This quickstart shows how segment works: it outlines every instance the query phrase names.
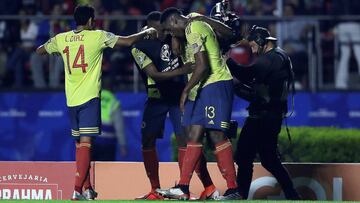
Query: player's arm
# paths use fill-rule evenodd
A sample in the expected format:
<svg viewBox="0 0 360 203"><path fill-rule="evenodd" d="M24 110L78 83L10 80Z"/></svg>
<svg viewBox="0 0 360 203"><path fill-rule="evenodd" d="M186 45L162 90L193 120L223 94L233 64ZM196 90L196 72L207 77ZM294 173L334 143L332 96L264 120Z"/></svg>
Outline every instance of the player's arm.
<svg viewBox="0 0 360 203"><path fill-rule="evenodd" d="M156 81L158 81L167 80L172 78L178 76L191 73L194 67L194 65L189 63L190 64L186 64L181 67L171 71L163 72L158 72L153 62L145 67L144 68L145 73L151 78Z"/></svg>
<svg viewBox="0 0 360 203"><path fill-rule="evenodd" d="M203 15L201 15L197 16L191 17L191 20L196 20L203 21L209 24L213 29L219 38L226 39L228 39L232 37L233 35L233 33L230 27L223 23L219 21L208 17Z"/></svg>
<svg viewBox="0 0 360 203"><path fill-rule="evenodd" d="M40 55L42 55L56 53L58 52L57 41L56 42L56 37L52 37L54 38L49 39L47 42L42 45L41 45L36 49L36 53Z"/></svg>
<svg viewBox="0 0 360 203"><path fill-rule="evenodd" d="M187 42L191 48L195 58L195 67L192 76L188 82L184 89L184 92L190 92L190 90L202 80L209 70L209 64L207 52L206 52L204 43L206 39L206 36L202 36L209 30L205 30L208 28L201 22L192 22L192 24L187 27L185 31L186 37Z"/></svg>
<svg viewBox="0 0 360 203"><path fill-rule="evenodd" d="M209 70L209 65L207 53L206 51L202 51L195 54L195 64L192 76L186 85L184 89L185 92L190 92L190 90L202 80L206 75Z"/></svg>
<svg viewBox="0 0 360 203"><path fill-rule="evenodd" d="M180 68L178 68L172 71L164 72L159 72L152 61L145 53L138 49L134 47L131 51L133 57L136 63L139 67L142 70L151 78L156 81L166 80L180 75L187 74L191 72L193 67L191 64L187 64Z"/></svg>
<svg viewBox="0 0 360 203"><path fill-rule="evenodd" d="M147 29L142 31L138 33L127 36L118 36L118 38L116 44L116 45L121 46L131 46L138 41L145 38L152 38L157 37L157 31L153 28L149 28Z"/></svg>
<svg viewBox="0 0 360 203"><path fill-rule="evenodd" d="M45 45L41 45L36 49L36 53L40 55L43 55L48 54L44 46Z"/></svg>

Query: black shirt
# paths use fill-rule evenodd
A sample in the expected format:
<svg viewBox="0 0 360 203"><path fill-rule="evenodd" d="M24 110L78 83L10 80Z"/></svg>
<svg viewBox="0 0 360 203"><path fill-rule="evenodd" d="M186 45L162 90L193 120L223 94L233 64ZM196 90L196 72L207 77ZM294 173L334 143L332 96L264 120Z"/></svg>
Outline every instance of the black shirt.
<svg viewBox="0 0 360 203"><path fill-rule="evenodd" d="M283 50L279 48L275 48L259 56L252 65L247 66L236 64L237 63L230 58L227 63L233 76L242 82L249 84L255 92L256 98L251 100L248 108L250 113L258 111L269 111L283 113L287 113L287 95L289 87L289 83L292 76L291 60Z"/></svg>
<svg viewBox="0 0 360 203"><path fill-rule="evenodd" d="M157 39L151 39L149 40L142 40L136 43L133 47L137 49L146 54L146 56L150 58L152 62L155 66L158 72L162 72L171 71L177 68L181 67L182 63L181 59L172 54L171 48L167 40L165 43ZM169 100L179 102L181 94L185 85L185 77L181 76L175 77L171 79L157 82L154 84L148 84L148 77L144 71L136 64L139 70L145 85L147 89L152 88L157 88L160 94L161 99ZM147 95L150 97L152 95Z"/></svg>

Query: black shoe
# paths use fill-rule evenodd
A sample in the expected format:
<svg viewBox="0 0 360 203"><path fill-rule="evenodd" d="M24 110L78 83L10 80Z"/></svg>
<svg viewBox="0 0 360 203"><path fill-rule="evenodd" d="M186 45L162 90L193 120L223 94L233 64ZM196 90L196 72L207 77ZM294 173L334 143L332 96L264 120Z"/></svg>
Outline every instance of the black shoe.
<svg viewBox="0 0 360 203"><path fill-rule="evenodd" d="M216 200L240 200L245 199L240 194L236 188L234 188L230 189L226 190L226 191L223 196L219 196Z"/></svg>
<svg viewBox="0 0 360 203"><path fill-rule="evenodd" d="M303 200L303 198L301 197L302 196L297 193L296 193L291 195L286 197L287 200Z"/></svg>

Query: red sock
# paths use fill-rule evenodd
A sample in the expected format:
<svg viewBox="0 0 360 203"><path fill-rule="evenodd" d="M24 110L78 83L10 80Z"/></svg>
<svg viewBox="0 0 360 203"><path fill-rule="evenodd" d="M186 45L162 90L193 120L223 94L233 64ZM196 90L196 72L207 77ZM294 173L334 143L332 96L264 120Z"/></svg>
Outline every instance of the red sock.
<svg viewBox="0 0 360 203"><path fill-rule="evenodd" d="M87 175L84 183L83 186L85 190L88 189L92 189L91 183L90 180L90 172L87 174L89 175ZM79 157L79 155L78 150L80 146L80 144L78 143L76 143L76 160L78 163ZM89 169L90 171L91 166L90 165Z"/></svg>
<svg viewBox="0 0 360 203"><path fill-rule="evenodd" d="M150 149L146 150L142 149L144 164L146 172L151 184L152 190L154 190L158 188L160 188L159 173L159 163L157 155L156 149Z"/></svg>
<svg viewBox="0 0 360 203"><path fill-rule="evenodd" d="M75 161L76 165L76 171L75 182L76 182L78 178L79 162L80 159L78 158L80 157L79 154L80 143L76 141L75 145L76 147ZM81 189L79 189L76 185L75 183L75 191L78 191L80 193L82 192Z"/></svg>
<svg viewBox="0 0 360 203"><path fill-rule="evenodd" d="M185 155L186 151L186 147L178 147L178 163L180 172L180 176L181 176L181 172L182 168Z"/></svg>
<svg viewBox="0 0 360 203"><path fill-rule="evenodd" d="M202 151L202 147L204 146L200 143L192 142L188 142L187 145L187 149L185 154L182 168L181 173L181 175L179 183L181 185L189 185L194 169L200 158Z"/></svg>
<svg viewBox="0 0 360 203"><path fill-rule="evenodd" d="M90 189L92 189L92 186L90 180L90 170L86 178L83 186L85 190Z"/></svg>
<svg viewBox="0 0 360 203"><path fill-rule="evenodd" d="M204 187L205 188L211 185L213 185L213 183L208 171L207 166L207 161L205 156L204 153L202 153L200 159L197 164L195 168L195 171L202 183Z"/></svg>
<svg viewBox="0 0 360 203"><path fill-rule="evenodd" d="M86 142L81 142L78 147L76 152L77 152L76 156L77 160L76 159L77 165L77 170L75 180L75 191L82 193L82 188L85 180L89 172L91 157L91 144Z"/></svg>
<svg viewBox="0 0 360 203"><path fill-rule="evenodd" d="M220 171L225 179L227 183L227 187L230 188L236 188L237 186L236 179L236 175L233 158L232 146L229 140L224 140L215 145L216 147L215 155L216 155L218 167L219 167Z"/></svg>

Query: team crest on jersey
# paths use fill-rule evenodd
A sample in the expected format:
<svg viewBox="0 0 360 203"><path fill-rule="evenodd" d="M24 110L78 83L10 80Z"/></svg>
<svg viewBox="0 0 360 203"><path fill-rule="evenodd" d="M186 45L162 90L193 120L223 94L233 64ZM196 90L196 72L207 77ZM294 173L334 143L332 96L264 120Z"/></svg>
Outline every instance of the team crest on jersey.
<svg viewBox="0 0 360 203"><path fill-rule="evenodd" d="M106 35L107 38L110 39L114 38L115 36L113 33L109 32L107 32Z"/></svg>
<svg viewBox="0 0 360 203"><path fill-rule="evenodd" d="M162 60L168 62L170 61L171 51L170 53L170 48L168 44L164 44L161 49L161 51L160 55Z"/></svg>

